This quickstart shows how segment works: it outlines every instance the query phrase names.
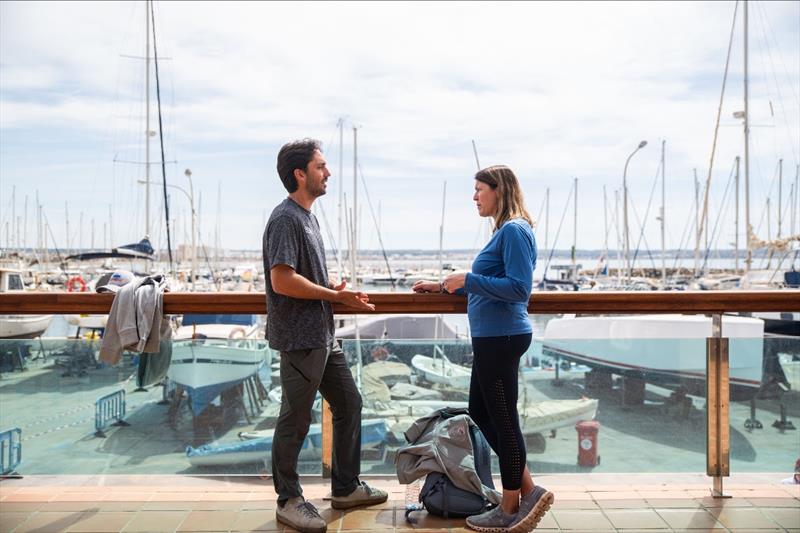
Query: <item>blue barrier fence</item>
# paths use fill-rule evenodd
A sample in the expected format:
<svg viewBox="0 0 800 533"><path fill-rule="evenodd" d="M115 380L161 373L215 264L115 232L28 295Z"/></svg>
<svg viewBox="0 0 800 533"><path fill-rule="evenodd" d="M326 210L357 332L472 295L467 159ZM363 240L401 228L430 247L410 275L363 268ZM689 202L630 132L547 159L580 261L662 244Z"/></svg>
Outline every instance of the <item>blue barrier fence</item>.
<svg viewBox="0 0 800 533"><path fill-rule="evenodd" d="M121 389L100 398L95 402L95 436L106 438L104 430L112 420L114 423L110 425L123 426L130 426L124 420L126 409L125 391Z"/></svg>
<svg viewBox="0 0 800 533"><path fill-rule="evenodd" d="M13 428L0 433L0 475L4 477L13 477L18 475L16 469L21 462L22 458L21 428Z"/></svg>

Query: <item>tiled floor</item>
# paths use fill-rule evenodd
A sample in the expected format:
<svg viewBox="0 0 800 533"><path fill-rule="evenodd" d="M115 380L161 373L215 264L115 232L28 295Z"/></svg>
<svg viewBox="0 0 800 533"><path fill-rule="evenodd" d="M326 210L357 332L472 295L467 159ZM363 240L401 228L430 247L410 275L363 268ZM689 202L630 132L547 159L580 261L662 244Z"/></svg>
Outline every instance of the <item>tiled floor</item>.
<svg viewBox="0 0 800 533"><path fill-rule="evenodd" d="M18 480L0 481L0 532L176 532L289 531L275 521L275 495L270 481L256 478L219 478L176 476L33 476ZM800 533L800 487L777 484L778 475L748 474L726 479L726 492L733 496L727 500L709 497L710 480L704 476L687 474L665 475L568 475L538 476L537 481L556 493L556 503L536 531L611 532L719 531L728 532L790 531ZM466 532L464 520L446 520L418 512L412 512L413 524L405 520L406 487L389 478L368 478L370 483L390 490L390 500L382 505L343 512L332 510L325 499L329 483L318 478L303 478L305 494L320 510L329 523L328 532Z"/></svg>

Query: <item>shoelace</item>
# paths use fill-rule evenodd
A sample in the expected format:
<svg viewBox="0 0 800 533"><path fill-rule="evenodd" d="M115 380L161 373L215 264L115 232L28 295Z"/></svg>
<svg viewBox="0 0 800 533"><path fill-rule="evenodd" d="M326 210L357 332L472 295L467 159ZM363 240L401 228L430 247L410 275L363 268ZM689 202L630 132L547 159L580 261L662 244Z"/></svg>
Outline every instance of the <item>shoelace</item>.
<svg viewBox="0 0 800 533"><path fill-rule="evenodd" d="M317 510L313 504L307 501L297 506L297 509L308 518L316 518L320 516Z"/></svg>

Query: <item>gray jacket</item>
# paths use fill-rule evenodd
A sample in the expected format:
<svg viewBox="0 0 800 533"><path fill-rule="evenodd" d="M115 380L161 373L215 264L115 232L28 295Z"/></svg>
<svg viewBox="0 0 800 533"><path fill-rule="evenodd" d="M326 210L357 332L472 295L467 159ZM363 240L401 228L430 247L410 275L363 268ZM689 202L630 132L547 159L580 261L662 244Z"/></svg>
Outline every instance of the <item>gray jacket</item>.
<svg viewBox="0 0 800 533"><path fill-rule="evenodd" d="M502 498L499 492L482 484L475 469L473 449L469 429L474 423L468 415L463 414L442 420L439 410L415 421L404 434L409 444L398 449L395 461L398 479L402 484L408 484L432 472L445 473L458 488L482 495L494 504L499 504Z"/></svg>
<svg viewBox="0 0 800 533"><path fill-rule="evenodd" d="M169 321L163 314L163 294L166 289L166 277L160 274L131 281L120 289L116 294L111 308L102 341L99 358L107 364L114 365L118 363L124 350L140 353L158 353L160 349L160 340L172 338Z"/></svg>

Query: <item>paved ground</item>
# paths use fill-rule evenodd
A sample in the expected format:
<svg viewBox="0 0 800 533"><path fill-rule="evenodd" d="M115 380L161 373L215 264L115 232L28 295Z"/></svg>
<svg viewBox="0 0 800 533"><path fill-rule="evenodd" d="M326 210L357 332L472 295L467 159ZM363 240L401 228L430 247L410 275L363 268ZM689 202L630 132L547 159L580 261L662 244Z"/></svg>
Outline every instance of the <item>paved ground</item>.
<svg viewBox="0 0 800 533"><path fill-rule="evenodd" d="M0 481L0 532L171 532L286 531L274 520L275 496L269 480L252 477L136 476L30 476L23 479ZM773 474L741 474L725 480L730 499L714 499L709 496L710 479L699 474L591 475L562 474L538 477L538 481L556 493L556 503L536 531L627 532L711 531L722 532L800 531L800 486L778 485ZM318 478L304 478L305 495L318 507L329 522L328 532L466 532L464 520L445 520L416 511L417 522L412 524L405 521L406 486L401 486L392 478L370 478L369 483L389 489L391 498L386 504L346 512L332 511L324 498L328 490L327 482Z"/></svg>

